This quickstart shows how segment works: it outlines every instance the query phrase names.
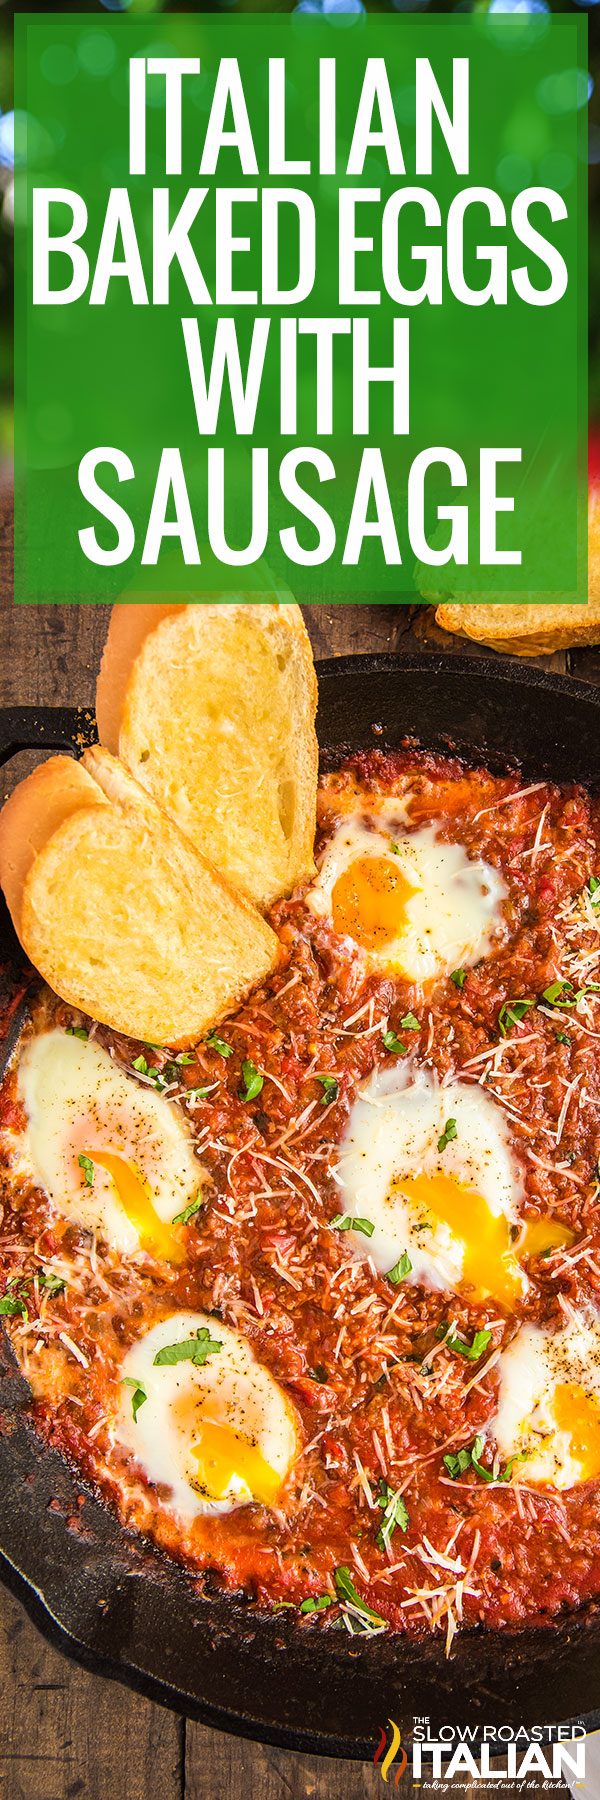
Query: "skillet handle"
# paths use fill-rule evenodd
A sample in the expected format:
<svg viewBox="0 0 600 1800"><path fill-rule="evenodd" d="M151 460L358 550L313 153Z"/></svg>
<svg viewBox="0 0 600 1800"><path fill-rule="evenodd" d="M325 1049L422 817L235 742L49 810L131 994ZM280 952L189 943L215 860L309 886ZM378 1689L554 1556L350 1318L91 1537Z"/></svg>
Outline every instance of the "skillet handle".
<svg viewBox="0 0 600 1800"><path fill-rule="evenodd" d="M79 758L84 749L97 741L97 729L93 711L83 708L25 707L0 708L0 766L5 765L14 755L26 749L60 750Z"/></svg>

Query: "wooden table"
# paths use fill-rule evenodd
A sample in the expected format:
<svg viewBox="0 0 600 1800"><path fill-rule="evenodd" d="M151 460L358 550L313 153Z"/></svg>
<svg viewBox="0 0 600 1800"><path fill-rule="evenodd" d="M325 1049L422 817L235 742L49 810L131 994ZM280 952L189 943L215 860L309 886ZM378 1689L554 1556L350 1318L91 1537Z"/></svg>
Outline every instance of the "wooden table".
<svg viewBox="0 0 600 1800"><path fill-rule="evenodd" d="M0 1589L0 1800L203 1800L349 1800L372 1800L384 1791L376 1769L267 1748L190 1723L110 1681L84 1672L48 1646L16 1601ZM12 607L12 531L10 493L0 494L0 603L3 609L0 703L93 704L96 677L107 624L107 609L96 606ZM322 606L303 609L317 656L369 650L464 649L464 643L436 629L431 611L397 606ZM581 651L539 660L542 665L561 670L568 666L585 678L600 683L600 651ZM512 1784L501 1789L507 1800L522 1800L523 1788ZM403 1777L398 1790L402 1800L415 1791L410 1777ZM479 1796L498 1792L491 1784L477 1783L471 1790ZM536 1800L543 1788L526 1790ZM426 1797L429 1785L424 1782L419 1792ZM566 1787L552 1791L568 1798Z"/></svg>

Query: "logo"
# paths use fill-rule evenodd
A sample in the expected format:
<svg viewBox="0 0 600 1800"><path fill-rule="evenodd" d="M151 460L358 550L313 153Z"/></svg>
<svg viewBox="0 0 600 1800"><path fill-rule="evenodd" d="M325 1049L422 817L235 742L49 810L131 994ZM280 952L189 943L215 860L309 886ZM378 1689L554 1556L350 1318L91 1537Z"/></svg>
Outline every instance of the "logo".
<svg viewBox="0 0 600 1800"><path fill-rule="evenodd" d="M406 1769L408 1760L406 1750L401 1748L401 1735L396 1722L389 1718L388 1723L392 1735L383 1760L381 1760L384 1749L387 1743L387 1732L384 1728L380 1728L381 1733L380 1741L373 1758L374 1765L378 1767L383 1781L387 1783L390 1770L399 1750L401 1749L401 1756L395 1773L394 1780L396 1787Z"/></svg>
<svg viewBox="0 0 600 1800"><path fill-rule="evenodd" d="M541 1775L545 1790L564 1789L563 1783L582 1785L585 1780L586 1743L584 1725L549 1727L502 1726L454 1727L441 1725L433 1727L427 1718L415 1718L410 1755L410 1773L418 1785L424 1777L434 1782L439 1792L457 1800L458 1792L471 1790L473 1780L492 1782L497 1786L499 1796L508 1784L521 1783L524 1792L538 1789ZM385 1784L392 1778L396 1787L409 1764L408 1752L402 1746L400 1728L390 1717L387 1729L380 1727L380 1737L372 1759Z"/></svg>

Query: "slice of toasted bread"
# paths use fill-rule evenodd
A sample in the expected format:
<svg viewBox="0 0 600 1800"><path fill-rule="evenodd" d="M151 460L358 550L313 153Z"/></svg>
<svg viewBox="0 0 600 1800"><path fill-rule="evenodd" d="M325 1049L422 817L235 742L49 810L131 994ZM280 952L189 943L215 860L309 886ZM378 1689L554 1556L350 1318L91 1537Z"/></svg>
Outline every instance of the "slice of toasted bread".
<svg viewBox="0 0 600 1800"><path fill-rule="evenodd" d="M524 656L544 654L570 647L600 643L600 488L595 484L590 487L588 499L588 601L580 604L555 604L549 594L548 602L520 603L515 598L508 604L500 598L497 602L474 604L468 594L460 604L455 598L437 605L436 623L448 631L487 645L499 651L505 651ZM430 591L429 583L422 582L423 598L434 601L441 599L441 594Z"/></svg>
<svg viewBox="0 0 600 1800"><path fill-rule="evenodd" d="M600 600L594 604L591 600L587 604L573 605L528 604L522 605L480 604L441 604L435 612L436 623L450 632L489 646L494 649L524 656L535 656L574 646L600 643Z"/></svg>
<svg viewBox="0 0 600 1800"><path fill-rule="evenodd" d="M125 1035L184 1049L227 1012L276 964L278 939L257 911L232 890L132 777L107 751L98 748L86 751L83 765L57 755L42 765L17 787L0 813L0 880L18 937L31 961L58 996Z"/></svg>
<svg viewBox="0 0 600 1800"><path fill-rule="evenodd" d="M122 604L114 606L97 688L96 707L100 740L126 763L135 776L234 885L263 909L312 872L318 754L315 730L317 687L310 643L299 608L293 604L247 604L233 601L175 606Z"/></svg>

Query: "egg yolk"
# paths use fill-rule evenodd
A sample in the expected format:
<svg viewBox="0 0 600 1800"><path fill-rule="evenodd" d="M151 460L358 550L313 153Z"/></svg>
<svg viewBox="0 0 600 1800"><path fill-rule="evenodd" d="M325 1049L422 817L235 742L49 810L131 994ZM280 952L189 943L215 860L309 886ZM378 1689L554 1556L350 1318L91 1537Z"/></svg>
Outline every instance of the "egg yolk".
<svg viewBox="0 0 600 1800"><path fill-rule="evenodd" d="M257 1448L230 1426L206 1421L202 1423L200 1440L192 1448L192 1456L199 1472L193 1485L214 1499L224 1499L233 1484L243 1483L254 1500L268 1506L276 1502L282 1483L281 1475L270 1466Z"/></svg>
<svg viewBox="0 0 600 1800"><path fill-rule="evenodd" d="M590 1480L600 1475L600 1405L596 1399L588 1395L580 1384L568 1382L557 1385L554 1392L552 1409L557 1429L567 1437L571 1457L581 1466L580 1480ZM527 1480L527 1463L523 1462L520 1471L522 1479ZM535 1480L535 1473L532 1469L530 1479Z"/></svg>
<svg viewBox="0 0 600 1800"><path fill-rule="evenodd" d="M111 1178L119 1201L128 1219L138 1233L141 1249L160 1259L177 1263L183 1259L184 1250L176 1231L171 1225L162 1221L155 1209L147 1183L124 1158L114 1152L94 1150L89 1153L92 1162L104 1168Z"/></svg>
<svg viewBox="0 0 600 1800"><path fill-rule="evenodd" d="M501 1304L511 1307L524 1290L524 1279L515 1257L510 1238L510 1223L504 1214L494 1216L484 1198L463 1183L450 1177L440 1170L433 1176L419 1175L395 1182L393 1187L403 1194L422 1216L424 1211L449 1228L454 1238L459 1240L463 1249L461 1285L473 1287L479 1297L491 1296Z"/></svg>
<svg viewBox="0 0 600 1800"><path fill-rule="evenodd" d="M463 1183L439 1170L434 1176L416 1175L393 1184L421 1213L425 1210L447 1226L463 1248L462 1285L473 1287L479 1297L490 1296L509 1308L523 1292L525 1282L516 1256L539 1256L553 1249L569 1245L575 1240L575 1233L556 1219L543 1217L524 1222L518 1240L511 1242L510 1224L505 1215L494 1216L483 1197Z"/></svg>
<svg viewBox="0 0 600 1800"><path fill-rule="evenodd" d="M557 1219L540 1217L542 1218L528 1220L524 1222L516 1247L518 1253L533 1257L543 1255L554 1249L568 1246L574 1242L576 1234Z"/></svg>
<svg viewBox="0 0 600 1800"><path fill-rule="evenodd" d="M332 922L337 933L351 937L366 950L375 950L390 943L400 935L406 923L406 904L415 890L391 856L364 856L356 859L339 876L332 890Z"/></svg>

